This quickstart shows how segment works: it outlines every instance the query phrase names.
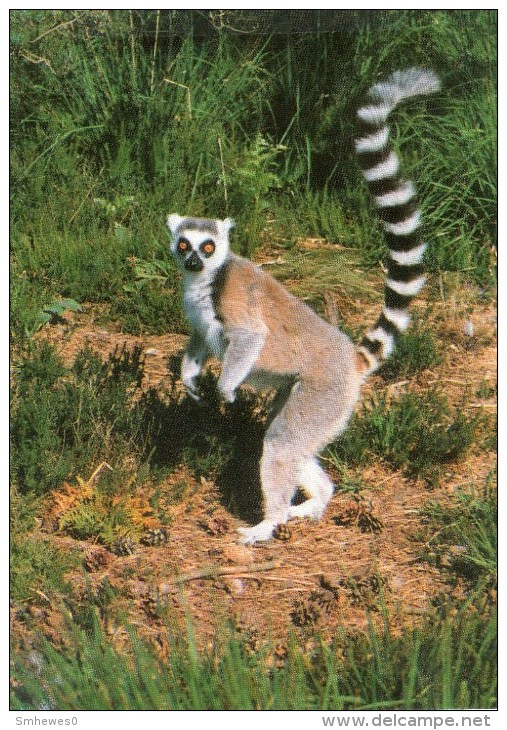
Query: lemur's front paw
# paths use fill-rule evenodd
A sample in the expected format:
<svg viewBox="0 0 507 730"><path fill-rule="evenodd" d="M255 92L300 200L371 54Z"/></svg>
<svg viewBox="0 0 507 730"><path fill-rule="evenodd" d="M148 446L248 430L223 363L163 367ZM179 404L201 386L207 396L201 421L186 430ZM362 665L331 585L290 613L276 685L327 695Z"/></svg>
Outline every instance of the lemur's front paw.
<svg viewBox="0 0 507 730"><path fill-rule="evenodd" d="M226 403L233 403L236 399L236 394L237 396L236 390L225 389L219 386L219 391L223 399Z"/></svg>
<svg viewBox="0 0 507 730"><path fill-rule="evenodd" d="M187 395L197 402L201 401L202 397L199 388L194 379L190 379L183 382Z"/></svg>

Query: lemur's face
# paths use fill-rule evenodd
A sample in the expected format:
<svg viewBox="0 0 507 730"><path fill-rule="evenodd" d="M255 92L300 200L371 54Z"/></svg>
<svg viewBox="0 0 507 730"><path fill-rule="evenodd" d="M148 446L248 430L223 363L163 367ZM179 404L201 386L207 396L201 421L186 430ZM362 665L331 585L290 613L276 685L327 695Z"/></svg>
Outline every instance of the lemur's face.
<svg viewBox="0 0 507 730"><path fill-rule="evenodd" d="M167 218L167 223L172 235L171 250L178 263L185 271L196 275L202 273L212 273L222 265L229 251L229 231L233 224L232 219L218 220L181 217L177 214L172 214Z"/></svg>

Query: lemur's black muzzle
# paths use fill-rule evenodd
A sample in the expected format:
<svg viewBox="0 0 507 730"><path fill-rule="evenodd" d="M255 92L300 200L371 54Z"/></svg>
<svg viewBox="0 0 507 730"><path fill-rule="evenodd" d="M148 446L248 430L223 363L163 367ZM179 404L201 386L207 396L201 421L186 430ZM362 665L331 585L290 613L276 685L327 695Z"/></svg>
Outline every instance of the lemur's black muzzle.
<svg viewBox="0 0 507 730"><path fill-rule="evenodd" d="M184 267L187 271L194 272L200 272L204 267L203 262L195 251L185 260Z"/></svg>

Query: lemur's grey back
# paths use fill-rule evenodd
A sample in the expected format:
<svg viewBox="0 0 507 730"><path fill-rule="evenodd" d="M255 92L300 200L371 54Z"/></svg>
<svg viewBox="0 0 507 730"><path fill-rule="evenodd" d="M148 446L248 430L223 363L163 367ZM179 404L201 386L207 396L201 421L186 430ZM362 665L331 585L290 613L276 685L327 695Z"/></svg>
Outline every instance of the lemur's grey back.
<svg viewBox="0 0 507 730"><path fill-rule="evenodd" d="M374 327L367 332L359 348L369 362L369 372L374 371L393 350L396 339L407 327L411 319L407 310L411 300L421 289L424 283L422 260L425 249L420 230L420 215L412 183L403 179L399 172L399 160L390 143L387 119L392 110L405 99L414 96L433 93L440 88L439 79L433 72L416 68L395 72L384 81L373 86L368 90L367 103L357 111L359 131L355 144L359 162L382 221L389 250L388 269L383 310Z"/></svg>

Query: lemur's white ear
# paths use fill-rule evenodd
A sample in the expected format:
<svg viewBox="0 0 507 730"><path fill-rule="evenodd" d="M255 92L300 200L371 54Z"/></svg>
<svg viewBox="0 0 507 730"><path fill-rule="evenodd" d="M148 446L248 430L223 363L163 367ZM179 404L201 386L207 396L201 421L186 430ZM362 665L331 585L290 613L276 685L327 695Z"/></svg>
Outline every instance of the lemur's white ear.
<svg viewBox="0 0 507 730"><path fill-rule="evenodd" d="M224 235L227 235L229 231L233 228L235 224L234 220L230 218L227 218L222 221L221 222L221 228Z"/></svg>
<svg viewBox="0 0 507 730"><path fill-rule="evenodd" d="M176 232L183 219L179 214L173 213L168 216L167 221L167 225L172 234L175 235Z"/></svg>

